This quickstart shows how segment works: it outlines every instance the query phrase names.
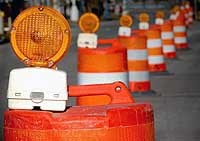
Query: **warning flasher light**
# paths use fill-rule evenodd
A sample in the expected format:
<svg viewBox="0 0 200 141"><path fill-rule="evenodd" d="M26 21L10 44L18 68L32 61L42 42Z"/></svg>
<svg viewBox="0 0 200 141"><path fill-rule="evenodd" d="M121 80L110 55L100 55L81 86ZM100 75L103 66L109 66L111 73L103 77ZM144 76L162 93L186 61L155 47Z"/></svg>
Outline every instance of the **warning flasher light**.
<svg viewBox="0 0 200 141"><path fill-rule="evenodd" d="M99 29L100 23L99 19L95 14L91 13L86 13L82 15L79 20L79 26L81 31L85 33L94 33Z"/></svg>
<svg viewBox="0 0 200 141"><path fill-rule="evenodd" d="M160 10L159 9L156 13L156 18L160 18L164 19L165 18L165 14L164 11Z"/></svg>
<svg viewBox="0 0 200 141"><path fill-rule="evenodd" d="M12 27L11 32L11 41L12 47L15 53L18 57L24 64L28 66L39 67L53 67L63 56L67 51L69 49L71 37L71 30L69 25L67 21L60 13L53 9L43 6L38 7L32 7L27 9L20 13L20 14L15 20Z"/></svg>
<svg viewBox="0 0 200 141"><path fill-rule="evenodd" d="M129 15L124 15L120 17L120 26L124 26L128 27L132 26L133 22L133 20L131 16Z"/></svg>
<svg viewBox="0 0 200 141"><path fill-rule="evenodd" d="M139 21L142 22L149 22L150 20L149 14L145 12L144 12L140 14L139 17Z"/></svg>

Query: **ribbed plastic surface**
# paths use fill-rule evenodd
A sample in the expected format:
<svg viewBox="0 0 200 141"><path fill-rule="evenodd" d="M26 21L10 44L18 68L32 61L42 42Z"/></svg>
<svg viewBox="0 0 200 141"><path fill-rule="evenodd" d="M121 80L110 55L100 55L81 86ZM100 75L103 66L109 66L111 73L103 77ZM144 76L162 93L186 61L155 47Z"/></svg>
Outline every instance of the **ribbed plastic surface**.
<svg viewBox="0 0 200 141"><path fill-rule="evenodd" d="M53 9L48 7L42 6L31 7L25 10L19 14L13 23L13 26L11 30L11 41L12 47L15 53L18 57L24 64L28 66L45 67L51 67L57 63L61 59L68 49L70 44L71 34L70 27L68 23L64 17L60 13Z"/></svg>
<svg viewBox="0 0 200 141"><path fill-rule="evenodd" d="M35 60L44 61L54 56L59 50L62 45L62 41L63 35L62 31L58 22L50 16L44 13L36 13L24 18L20 25L17 27L16 32L16 41L20 51L28 58L32 58L32 60Z"/></svg>
<svg viewBox="0 0 200 141"><path fill-rule="evenodd" d="M152 107L148 104L114 104L114 105L86 107L86 106L77 107L73 107L69 108L66 112L62 113L41 112L37 111L6 111L4 119L5 123L4 130L4 137L5 141L56 141L54 140L61 141L154 141L154 127L153 112Z"/></svg>
<svg viewBox="0 0 200 141"><path fill-rule="evenodd" d="M79 26L81 30L82 31L86 33L93 33L97 31L99 27L100 23L98 18L95 14L91 13L86 13L82 15L79 20Z"/></svg>

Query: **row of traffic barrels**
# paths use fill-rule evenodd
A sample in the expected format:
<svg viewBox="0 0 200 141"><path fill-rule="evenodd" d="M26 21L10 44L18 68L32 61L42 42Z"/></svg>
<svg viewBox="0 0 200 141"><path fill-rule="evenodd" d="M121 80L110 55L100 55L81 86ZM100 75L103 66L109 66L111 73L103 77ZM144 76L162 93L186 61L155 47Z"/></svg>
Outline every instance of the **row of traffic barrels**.
<svg viewBox="0 0 200 141"><path fill-rule="evenodd" d="M181 17L174 20L166 20L162 25L152 24L149 29L145 30L138 29L132 30L132 34L130 37L117 35L117 38L107 39L98 39L98 45L104 44L108 47L98 47L94 49L88 48L78 48L78 84L81 85L89 84L110 83L116 81L121 81L126 84L129 88L131 92L138 93L148 93L152 92L151 90L150 73L154 73L167 72L167 65L164 59L177 59L176 49L188 49L187 36L187 29L185 23L185 19ZM97 100L100 105L104 100L104 98L96 97L96 99L93 97L83 97L82 99L86 98L89 105L90 104ZM77 103L82 102L78 98Z"/></svg>

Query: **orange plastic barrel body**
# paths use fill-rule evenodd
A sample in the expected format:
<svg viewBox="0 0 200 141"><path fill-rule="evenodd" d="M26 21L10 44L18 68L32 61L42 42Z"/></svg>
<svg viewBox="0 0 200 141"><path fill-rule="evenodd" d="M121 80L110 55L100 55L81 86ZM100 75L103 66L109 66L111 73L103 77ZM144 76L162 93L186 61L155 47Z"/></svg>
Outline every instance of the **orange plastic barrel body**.
<svg viewBox="0 0 200 141"><path fill-rule="evenodd" d="M168 20L169 21L165 21L163 25L151 25L152 30L153 29L157 29L161 31L162 45L163 55L166 56L164 57L169 59L172 58L176 58L176 52L175 48L174 39L173 26L172 22Z"/></svg>
<svg viewBox="0 0 200 141"><path fill-rule="evenodd" d="M132 30L131 34L134 35L144 36L145 35L145 31L147 30L135 29L133 30Z"/></svg>
<svg viewBox="0 0 200 141"><path fill-rule="evenodd" d="M188 19L187 20L189 25L193 24L193 8L191 6L187 9L188 13Z"/></svg>
<svg viewBox="0 0 200 141"><path fill-rule="evenodd" d="M130 37L118 37L119 40L122 45L123 46L127 48L128 67L129 75L129 87L132 92L146 92L150 91L150 82L148 66L148 59L146 43L147 40L145 36L140 36L134 35Z"/></svg>
<svg viewBox="0 0 200 141"><path fill-rule="evenodd" d="M4 117L4 141L56 141L96 141L94 140L103 141L127 141L125 140L134 141L154 141L154 121L153 110L151 105L147 103L135 103L135 102L126 86L120 82L116 82L111 84L104 84L81 86L68 86L69 96L80 97L87 95L100 95L105 93L111 98L111 102L107 105L97 106L80 106L68 107L66 111L60 112L34 111L28 110L9 110L5 112Z"/></svg>
<svg viewBox="0 0 200 141"><path fill-rule="evenodd" d="M163 51L165 58L171 59L176 58L176 51L174 41L173 25L172 21L168 20L169 21L165 21L163 25L161 25L161 31L162 41L163 47Z"/></svg>
<svg viewBox="0 0 200 141"><path fill-rule="evenodd" d="M126 49L122 48L116 48L106 47L104 48L91 49L87 48L79 48L78 51L78 71L81 72L126 72L127 70L126 53Z"/></svg>
<svg viewBox="0 0 200 141"><path fill-rule="evenodd" d="M185 8L180 11L184 16L185 18L185 25L188 26L189 26L189 20L188 19L189 17L188 12L189 14L188 9Z"/></svg>
<svg viewBox="0 0 200 141"><path fill-rule="evenodd" d="M148 59L149 67L149 70L151 72L161 72L166 71L166 66L163 54L162 45L161 32L158 28L157 26L156 28L152 28L148 30L147 29L145 33L147 37Z"/></svg>
<svg viewBox="0 0 200 141"><path fill-rule="evenodd" d="M74 107L69 108L66 112L61 113L57 113L38 111L16 110L6 111L4 118L4 141L98 141L123 141L127 140L132 141L154 141L154 124L152 107L147 104L121 104L119 105L112 105L100 106L84 107L80 106Z"/></svg>
<svg viewBox="0 0 200 141"><path fill-rule="evenodd" d="M78 51L78 85L96 84L111 83L117 81L121 81L127 85L128 87L128 77L127 60L127 56L126 49L121 47L117 47L114 45L111 47L106 47L93 49L85 48L79 48ZM101 96L88 96L77 98L77 104L80 105L93 105L95 102L95 105L100 105L109 103L110 100L108 96L103 95Z"/></svg>
<svg viewBox="0 0 200 141"><path fill-rule="evenodd" d="M173 21L173 25L174 37L175 47L178 49L186 49L188 48L187 37L187 31L185 23L185 18L183 14L181 13L180 13L176 20Z"/></svg>

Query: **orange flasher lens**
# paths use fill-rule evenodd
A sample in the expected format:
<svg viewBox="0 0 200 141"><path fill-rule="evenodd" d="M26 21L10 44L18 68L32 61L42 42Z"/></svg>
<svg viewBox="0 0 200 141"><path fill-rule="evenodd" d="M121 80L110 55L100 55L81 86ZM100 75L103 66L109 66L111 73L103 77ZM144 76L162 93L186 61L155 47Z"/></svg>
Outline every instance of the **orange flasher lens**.
<svg viewBox="0 0 200 141"><path fill-rule="evenodd" d="M42 67L52 67L61 59L68 49L70 45L71 35L71 30L69 24L61 14L55 10L51 8L43 6L38 7L32 7L25 10L16 18L13 24L11 31L11 41L12 47L15 53L25 65L29 66Z"/></svg>
<svg viewBox="0 0 200 141"><path fill-rule="evenodd" d="M179 5L175 5L172 10L173 13L175 13L179 11L180 11L180 6Z"/></svg>
<svg viewBox="0 0 200 141"><path fill-rule="evenodd" d="M149 14L148 14L144 12L145 13L141 13L139 16L139 21L142 22L149 22L150 19Z"/></svg>
<svg viewBox="0 0 200 141"><path fill-rule="evenodd" d="M159 10L159 11L156 12L156 18L162 18L162 20L165 16L165 15L164 11Z"/></svg>
<svg viewBox="0 0 200 141"><path fill-rule="evenodd" d="M99 28L100 24L99 19L95 14L91 13L86 13L82 15L79 20L79 26L82 32L89 33L95 33Z"/></svg>
<svg viewBox="0 0 200 141"><path fill-rule="evenodd" d="M133 20L131 16L129 15L123 15L122 17L121 15L120 21L120 25L123 26L129 27L133 24Z"/></svg>

